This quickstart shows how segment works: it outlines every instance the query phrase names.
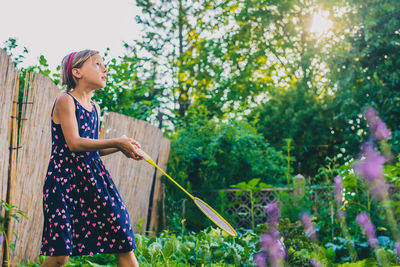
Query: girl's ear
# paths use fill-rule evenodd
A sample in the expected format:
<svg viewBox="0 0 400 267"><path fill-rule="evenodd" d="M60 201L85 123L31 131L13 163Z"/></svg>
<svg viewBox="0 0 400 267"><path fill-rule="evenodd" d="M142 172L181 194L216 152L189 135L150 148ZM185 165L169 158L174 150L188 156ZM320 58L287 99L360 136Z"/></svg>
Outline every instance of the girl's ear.
<svg viewBox="0 0 400 267"><path fill-rule="evenodd" d="M78 79L80 79L82 75L79 69L77 68L72 68L71 73L72 71L72 75L76 77Z"/></svg>

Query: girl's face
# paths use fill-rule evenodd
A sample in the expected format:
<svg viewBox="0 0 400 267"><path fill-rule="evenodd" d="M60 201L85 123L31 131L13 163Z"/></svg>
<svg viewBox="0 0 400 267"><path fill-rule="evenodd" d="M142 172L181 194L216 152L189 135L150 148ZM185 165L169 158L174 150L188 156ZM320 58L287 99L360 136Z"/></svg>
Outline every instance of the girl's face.
<svg viewBox="0 0 400 267"><path fill-rule="evenodd" d="M82 66L79 70L80 78L78 81L79 83L83 83L86 85L95 89L103 88L106 86L107 74L107 70L104 65L103 61L100 55L99 54L95 54L85 61Z"/></svg>

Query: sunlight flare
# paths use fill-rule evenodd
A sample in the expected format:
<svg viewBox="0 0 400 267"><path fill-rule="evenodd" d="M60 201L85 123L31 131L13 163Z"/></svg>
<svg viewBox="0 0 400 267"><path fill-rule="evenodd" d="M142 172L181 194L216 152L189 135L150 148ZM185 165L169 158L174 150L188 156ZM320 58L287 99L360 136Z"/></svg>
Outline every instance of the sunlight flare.
<svg viewBox="0 0 400 267"><path fill-rule="evenodd" d="M310 28L310 32L315 33L318 35L322 34L326 32L330 29L333 24L334 23L330 20L329 19L329 11L323 11L321 10L319 11L313 15L312 19L312 23Z"/></svg>

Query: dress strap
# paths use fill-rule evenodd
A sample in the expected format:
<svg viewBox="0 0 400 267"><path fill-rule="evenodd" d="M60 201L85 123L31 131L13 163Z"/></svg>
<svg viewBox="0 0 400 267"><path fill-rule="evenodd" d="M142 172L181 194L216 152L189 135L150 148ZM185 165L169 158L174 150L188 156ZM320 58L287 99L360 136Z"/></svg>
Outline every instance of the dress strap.
<svg viewBox="0 0 400 267"><path fill-rule="evenodd" d="M51 119L53 119L53 113L55 105L57 101L57 98L56 98L53 105L51 112Z"/></svg>
<svg viewBox="0 0 400 267"><path fill-rule="evenodd" d="M92 100L90 100L92 104L93 108L93 111L96 112L97 115L97 110L96 106Z"/></svg>
<svg viewBox="0 0 400 267"><path fill-rule="evenodd" d="M72 97L75 101L77 101L75 97L71 94L69 92L65 92Z"/></svg>

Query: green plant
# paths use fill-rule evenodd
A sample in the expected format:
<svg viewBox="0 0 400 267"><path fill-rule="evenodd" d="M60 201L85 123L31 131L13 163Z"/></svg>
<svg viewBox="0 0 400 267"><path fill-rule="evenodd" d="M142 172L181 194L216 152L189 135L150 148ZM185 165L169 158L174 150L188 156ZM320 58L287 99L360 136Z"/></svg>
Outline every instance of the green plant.
<svg viewBox="0 0 400 267"><path fill-rule="evenodd" d="M143 219L139 217L138 216L138 221L140 221L136 224L137 228L137 233L142 234L143 234L144 230L143 229L144 219Z"/></svg>
<svg viewBox="0 0 400 267"><path fill-rule="evenodd" d="M250 197L250 211L249 209L251 219L251 223L252 229L256 229L255 228L254 203L261 201L259 196L255 197L255 193L260 192L262 188L263 189L269 188L273 186L269 185L268 185L262 182L260 182L261 178L254 178L247 182L241 182L235 185L232 185L229 187L241 189L235 193L236 198L237 197L245 193L249 193ZM236 203L231 203L234 204L238 204Z"/></svg>
<svg viewBox="0 0 400 267"><path fill-rule="evenodd" d="M286 142L286 148L287 154L286 159L287 163L286 176L286 182L288 185L291 184L291 176L293 169L291 166L291 163L295 161L295 159L290 153L293 148L293 147L291 144L293 140L292 138L287 138L283 140Z"/></svg>
<svg viewBox="0 0 400 267"><path fill-rule="evenodd" d="M8 241L9 239L6 232L6 225L8 225L10 219L12 218L19 222L19 215L24 217L28 219L24 214L22 210L19 209L15 206L6 202L7 201L1 200L1 211L4 207L5 211L5 215L3 217L0 213L0 230L4 236L4 238L6 245L7 262L7 266L11 265L10 264L9 259L9 251L10 247L13 251L16 243L9 243ZM17 239L19 237L18 236L14 231L13 233Z"/></svg>
<svg viewBox="0 0 400 267"><path fill-rule="evenodd" d="M138 234L135 234L136 251L135 252L140 265L148 267L153 266L185 266L213 266L217 267L224 266L241 266L246 267L255 266L253 256L259 243L258 236L252 231L239 232L237 237L232 237L226 234L218 228L209 227L197 233L191 232L184 235L185 236L178 235L168 230L161 232L158 236L150 237ZM70 258L65 266L79 266L86 267L93 266L97 267L104 266L117 266L115 255L111 254L96 254L98 255L76 256ZM39 255L39 261L35 263L29 261L27 265L19 265L22 267L38 267L47 258Z"/></svg>

